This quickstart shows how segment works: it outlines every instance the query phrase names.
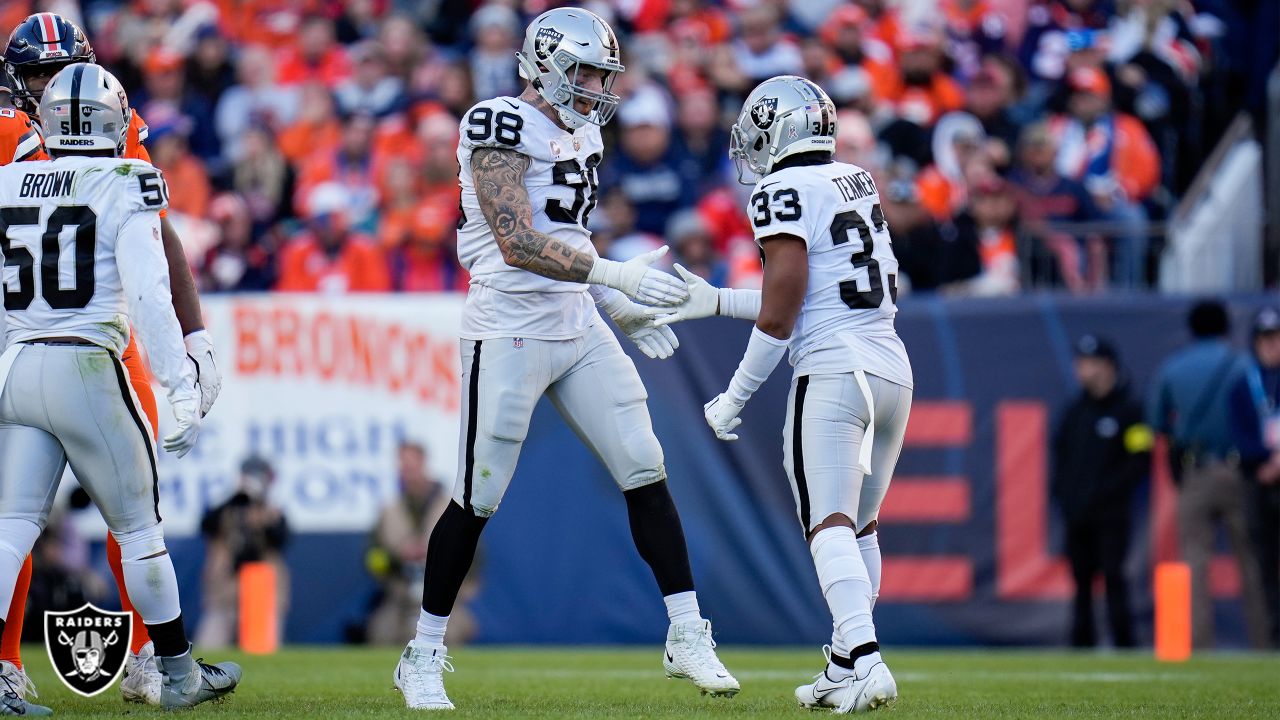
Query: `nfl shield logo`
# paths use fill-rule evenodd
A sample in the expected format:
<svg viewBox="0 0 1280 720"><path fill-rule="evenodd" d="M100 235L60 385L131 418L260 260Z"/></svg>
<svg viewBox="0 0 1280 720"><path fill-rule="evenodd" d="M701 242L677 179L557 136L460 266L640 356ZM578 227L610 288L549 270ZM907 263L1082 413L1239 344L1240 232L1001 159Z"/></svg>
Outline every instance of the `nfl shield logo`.
<svg viewBox="0 0 1280 720"><path fill-rule="evenodd" d="M524 344L524 338L513 338L513 348L518 349L523 348Z"/></svg>
<svg viewBox="0 0 1280 720"><path fill-rule="evenodd" d="M131 642L132 628L132 617L131 613L105 611L91 604L86 604L77 610L62 612L46 611L44 624L46 648L52 665L65 685L75 693L88 697L98 694L109 688L121 674Z"/></svg>

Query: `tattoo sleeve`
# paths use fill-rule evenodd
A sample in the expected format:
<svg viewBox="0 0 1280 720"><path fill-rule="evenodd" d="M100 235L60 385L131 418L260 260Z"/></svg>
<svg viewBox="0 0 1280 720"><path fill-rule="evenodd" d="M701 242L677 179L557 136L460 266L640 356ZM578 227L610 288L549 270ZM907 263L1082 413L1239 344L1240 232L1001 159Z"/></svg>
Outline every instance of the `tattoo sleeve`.
<svg viewBox="0 0 1280 720"><path fill-rule="evenodd" d="M531 201L522 180L530 162L528 157L510 150L495 148L478 148L473 153L470 161L474 186L479 205L507 264L556 280L584 283L595 260L594 254L582 252L533 228Z"/></svg>

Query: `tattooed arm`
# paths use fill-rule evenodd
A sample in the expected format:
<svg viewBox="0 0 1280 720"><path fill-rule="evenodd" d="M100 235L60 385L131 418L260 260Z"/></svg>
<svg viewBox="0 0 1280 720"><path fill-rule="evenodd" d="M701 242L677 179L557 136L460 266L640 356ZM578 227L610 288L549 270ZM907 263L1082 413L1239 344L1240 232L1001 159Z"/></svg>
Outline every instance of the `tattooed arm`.
<svg viewBox="0 0 1280 720"><path fill-rule="evenodd" d="M531 200L522 180L530 162L529 157L511 150L484 147L475 149L471 158L472 177L480 208L495 237L507 264L556 280L585 283L596 259L593 253L581 252L550 236L533 229Z"/></svg>

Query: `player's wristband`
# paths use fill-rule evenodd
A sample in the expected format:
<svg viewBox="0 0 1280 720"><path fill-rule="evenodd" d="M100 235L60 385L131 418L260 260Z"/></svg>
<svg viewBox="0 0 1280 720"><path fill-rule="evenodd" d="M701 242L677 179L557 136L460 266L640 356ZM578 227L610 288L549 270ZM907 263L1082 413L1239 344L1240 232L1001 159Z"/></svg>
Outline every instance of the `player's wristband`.
<svg viewBox="0 0 1280 720"><path fill-rule="evenodd" d="M630 299L623 293L613 288L594 284L589 286L588 291L592 297L597 307L611 317L631 303Z"/></svg>
<svg viewBox="0 0 1280 720"><path fill-rule="evenodd" d="M757 320L760 311L762 294L760 290L725 288L721 288L717 290L719 298L719 310L718 314L722 316L753 321Z"/></svg>
<svg viewBox="0 0 1280 720"><path fill-rule="evenodd" d="M754 326L747 348L741 361L730 382L727 392L728 397L740 405L744 405L770 375L785 353L789 344L789 340L781 340L773 337Z"/></svg>
<svg viewBox="0 0 1280 720"><path fill-rule="evenodd" d="M586 283L602 285L615 288L620 284L623 263L598 257L593 264L586 279Z"/></svg>

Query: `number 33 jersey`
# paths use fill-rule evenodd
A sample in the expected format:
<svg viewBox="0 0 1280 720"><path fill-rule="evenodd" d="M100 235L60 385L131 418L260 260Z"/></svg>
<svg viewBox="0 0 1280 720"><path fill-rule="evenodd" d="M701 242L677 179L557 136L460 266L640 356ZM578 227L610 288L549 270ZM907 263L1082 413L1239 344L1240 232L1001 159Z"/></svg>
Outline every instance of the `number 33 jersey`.
<svg viewBox="0 0 1280 720"><path fill-rule="evenodd" d="M130 312L121 278L121 264L167 270L167 265L154 263L155 252L162 258L158 211L167 206L167 190L160 172L147 162L111 158L67 157L51 161L14 163L0 168L0 251L3 255L2 279L8 343L45 337L78 336L121 355L129 341ZM119 245L120 236L126 232L154 234L150 242ZM131 248L145 256L126 257Z"/></svg>
<svg viewBox="0 0 1280 720"><path fill-rule="evenodd" d="M790 361L797 375L841 373L862 370L910 388L913 384L911 367L903 344L895 330L898 261L893 252L890 234L882 212L878 191L869 173L854 165L834 162L822 164L787 167L765 176L756 184L746 209L758 243L778 234L803 238L808 248L808 287L790 342Z"/></svg>
<svg viewBox="0 0 1280 720"><path fill-rule="evenodd" d="M523 180L531 203L533 228L581 252L596 254L586 224L596 204L597 170L604 150L598 127L590 123L572 133L561 128L536 108L516 98L503 97L478 103L462 118L457 155L460 171L462 217L459 224L458 249L460 262L470 273L471 281L460 333L466 339L479 340L500 337L520 337L549 340L579 337L599 318L586 284L558 281L507 265L479 204L471 169L472 153L481 148L496 148L513 151L530 158Z"/></svg>

